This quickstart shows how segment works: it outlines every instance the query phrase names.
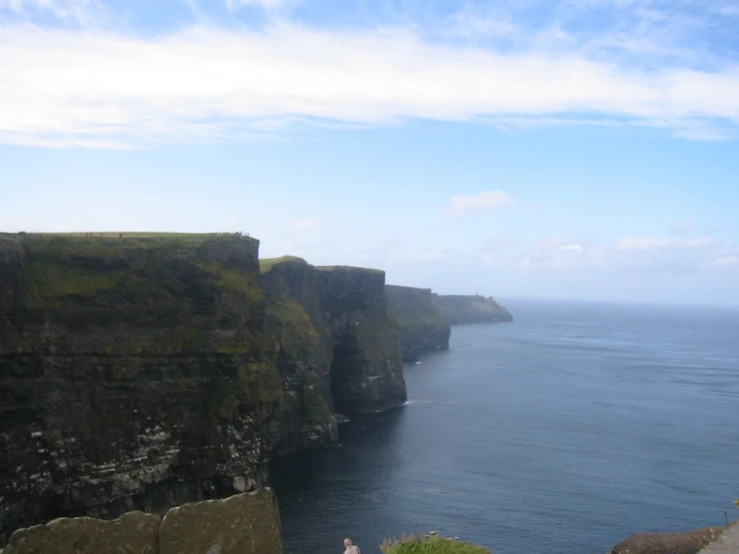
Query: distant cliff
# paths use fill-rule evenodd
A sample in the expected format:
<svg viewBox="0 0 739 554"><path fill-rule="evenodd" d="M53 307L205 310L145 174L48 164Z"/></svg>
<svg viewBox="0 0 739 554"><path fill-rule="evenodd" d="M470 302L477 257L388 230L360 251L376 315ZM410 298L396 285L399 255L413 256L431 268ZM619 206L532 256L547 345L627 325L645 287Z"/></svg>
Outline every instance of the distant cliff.
<svg viewBox="0 0 739 554"><path fill-rule="evenodd" d="M420 355L426 352L449 349L450 325L435 302L431 290L402 286L386 285L385 290L389 312L394 316L399 326L404 362L416 362Z"/></svg>
<svg viewBox="0 0 739 554"><path fill-rule="evenodd" d="M453 325L458 324L476 323L507 322L514 321L511 313L492 298L478 295L433 295L433 300L446 321Z"/></svg>
<svg viewBox="0 0 739 554"><path fill-rule="evenodd" d="M385 273L379 270L340 266L332 267L315 267L298 258L288 257L262 261L262 282L268 293L267 303L270 325L280 330L282 347L280 356L281 372L290 382L303 383L297 387L305 391L307 383L310 391L308 409L320 414L333 407L341 414L371 413L402 404L407 398L403 376L399 333L394 320L388 314L384 293Z"/></svg>
<svg viewBox="0 0 739 554"><path fill-rule="evenodd" d="M0 235L0 478L0 547L13 530L61 516L85 515L108 518L136 509L158 513L183 502L221 497L260 486L264 464L273 453L335 442L336 438L335 408L343 413L383 410L406 400L397 327L384 309L384 272L353 268L314 268L305 264L273 264L260 274L257 239L232 235L126 235L122 236Z"/></svg>

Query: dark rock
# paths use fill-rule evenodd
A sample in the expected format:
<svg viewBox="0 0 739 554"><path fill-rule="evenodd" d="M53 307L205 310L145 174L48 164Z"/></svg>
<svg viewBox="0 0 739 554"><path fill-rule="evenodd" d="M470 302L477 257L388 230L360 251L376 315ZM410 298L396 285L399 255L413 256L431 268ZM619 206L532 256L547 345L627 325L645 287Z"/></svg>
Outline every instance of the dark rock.
<svg viewBox="0 0 739 554"><path fill-rule="evenodd" d="M258 241L248 238L200 236L144 238L68 237L52 235L28 235L20 240L0 240L0 449L3 453L0 465L0 546L12 530L62 516L86 515L109 518L137 509L159 513L181 502L232 495L235 476L259 482L260 467L269 454L262 431L279 408L282 392L276 367L277 341L264 333L264 301L259 282Z"/></svg>
<svg viewBox="0 0 739 554"><path fill-rule="evenodd" d="M384 292L385 273L379 270L351 267L315 267L298 258L262 260L262 283L267 293L267 320L270 328L277 329L281 337L280 371L291 394L308 399L303 405L313 412L313 422L324 419L335 411L345 415L380 411L402 404L406 399L398 328L393 318L388 315ZM305 420L310 412L292 420Z"/></svg>
<svg viewBox="0 0 739 554"><path fill-rule="evenodd" d="M717 526L676 533L640 533L632 535L611 549L610 554L696 554L719 537L726 528Z"/></svg>

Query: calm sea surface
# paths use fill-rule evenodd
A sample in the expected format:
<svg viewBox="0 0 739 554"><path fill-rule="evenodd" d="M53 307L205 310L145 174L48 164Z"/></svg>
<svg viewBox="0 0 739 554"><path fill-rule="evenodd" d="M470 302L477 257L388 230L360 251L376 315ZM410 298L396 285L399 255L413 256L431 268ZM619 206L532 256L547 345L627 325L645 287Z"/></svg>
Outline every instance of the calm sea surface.
<svg viewBox="0 0 739 554"><path fill-rule="evenodd" d="M731 502L739 496L739 311L686 308L640 307L532 301L508 301L515 323L453 327L450 351L424 357L422 364L406 366L409 404L390 412L363 418L342 426L341 448L289 457L276 466L275 483L282 515L286 554L342 553L341 539L351 535L366 554L378 553L382 538L432 529L484 545L497 554L600 554L633 532L682 530L724 522L724 510L737 517Z"/></svg>

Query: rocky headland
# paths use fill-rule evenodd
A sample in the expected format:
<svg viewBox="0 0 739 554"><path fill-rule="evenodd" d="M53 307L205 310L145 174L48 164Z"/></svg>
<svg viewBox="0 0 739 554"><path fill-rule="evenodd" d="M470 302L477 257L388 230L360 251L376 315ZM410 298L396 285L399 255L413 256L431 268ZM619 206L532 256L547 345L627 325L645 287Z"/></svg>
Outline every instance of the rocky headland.
<svg viewBox="0 0 739 554"><path fill-rule="evenodd" d="M433 300L444 319L452 325L475 323L486 323L509 322L513 321L512 313L491 297L485 297L481 295L438 295L434 294Z"/></svg>

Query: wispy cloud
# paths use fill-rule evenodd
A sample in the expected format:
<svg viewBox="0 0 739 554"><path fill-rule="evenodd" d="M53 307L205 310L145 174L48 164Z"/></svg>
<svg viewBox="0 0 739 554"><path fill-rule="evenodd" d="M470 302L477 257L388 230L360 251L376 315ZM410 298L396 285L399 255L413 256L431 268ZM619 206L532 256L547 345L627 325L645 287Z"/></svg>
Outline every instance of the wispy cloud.
<svg viewBox="0 0 739 554"><path fill-rule="evenodd" d="M739 251L736 244L727 243L715 237L705 236L688 237L684 236L650 237L625 236L613 241L595 240L591 237L559 234L546 237L527 244L518 242L510 244L506 241L488 241L482 250L481 261L486 264L512 268L529 272L542 270L591 272L604 271L649 274L669 273L676 274L698 273L708 270L739 270Z"/></svg>
<svg viewBox="0 0 739 554"><path fill-rule="evenodd" d="M724 256L714 259L710 264L711 267L715 269L726 270L730 270L739 269L739 255L731 255L727 256Z"/></svg>
<svg viewBox="0 0 739 554"><path fill-rule="evenodd" d="M137 147L171 141L238 140L284 133L294 122L324 125L388 125L416 119L478 123L519 130L542 125L626 125L656 127L690 140L729 140L739 135L739 63L733 61L720 64L641 66L603 55L604 50L571 25L574 15L586 7L609 5L622 10L652 9L638 16L641 25L653 25L667 9L659 1L603 0L575 3L561 0L550 25L538 30L537 39L510 49L480 43L474 46L435 40L418 27L326 28L282 22L259 28L205 24L154 36L84 26L76 31L62 26L43 29L21 19L0 26L0 141L6 143L63 146ZM91 10L105 8L97 0L0 0L0 8L18 14L45 10L61 19L84 20ZM478 18L471 10L458 13L454 25L472 35L518 36L519 24L509 13ZM288 4L290 0L227 0L232 9L252 3L271 10ZM598 38L625 45L621 27ZM641 32L630 31L630 39L642 39ZM683 10L681 17L699 17Z"/></svg>
<svg viewBox="0 0 739 554"><path fill-rule="evenodd" d="M683 239L674 237L640 237L626 236L619 239L615 245L615 250L620 251L649 251L682 250L699 249L708 247L716 244L716 240L710 237L703 236Z"/></svg>
<svg viewBox="0 0 739 554"><path fill-rule="evenodd" d="M301 218L293 222L291 226L293 230L302 232L309 231L315 229L318 225L317 219L309 218Z"/></svg>
<svg viewBox="0 0 739 554"><path fill-rule="evenodd" d="M36 12L46 12L61 20L67 20L74 21L78 23L89 23L91 12L103 10L103 6L100 1L96 0L0 0L0 11L5 10L28 19L32 18Z"/></svg>
<svg viewBox="0 0 739 554"><path fill-rule="evenodd" d="M277 9L294 2L294 0L225 0L227 7L231 12L241 7L248 6L257 6L269 10Z"/></svg>
<svg viewBox="0 0 739 554"><path fill-rule="evenodd" d="M505 206L513 205L515 201L511 195L503 191L496 190L480 192L478 195L464 195L454 196L448 209L448 213L454 216L459 216L477 212L495 210Z"/></svg>

